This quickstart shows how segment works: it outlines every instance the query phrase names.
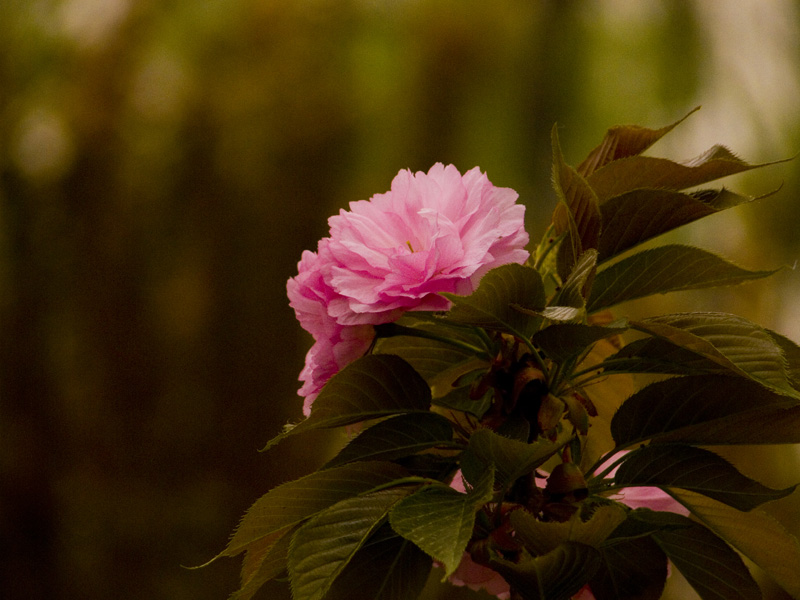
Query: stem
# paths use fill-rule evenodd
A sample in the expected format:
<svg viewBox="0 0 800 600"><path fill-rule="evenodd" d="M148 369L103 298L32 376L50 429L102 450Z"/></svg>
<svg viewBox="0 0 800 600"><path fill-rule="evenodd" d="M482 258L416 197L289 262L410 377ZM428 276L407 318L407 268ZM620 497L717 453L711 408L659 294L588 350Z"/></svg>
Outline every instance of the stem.
<svg viewBox="0 0 800 600"><path fill-rule="evenodd" d="M484 329L479 327L474 329L477 334L481 339L484 343L487 350L491 352L495 348L495 344Z"/></svg>
<svg viewBox="0 0 800 600"><path fill-rule="evenodd" d="M551 379L548 383L548 389L557 396L560 392L561 391L558 387L561 381L563 374L564 368L564 364L560 362L555 369L553 375Z"/></svg>
<svg viewBox="0 0 800 600"><path fill-rule="evenodd" d="M605 378L609 376L607 373L601 372L585 378L585 379L579 381L575 381L571 382L569 387L573 389L581 388L586 386L586 384L592 381Z"/></svg>

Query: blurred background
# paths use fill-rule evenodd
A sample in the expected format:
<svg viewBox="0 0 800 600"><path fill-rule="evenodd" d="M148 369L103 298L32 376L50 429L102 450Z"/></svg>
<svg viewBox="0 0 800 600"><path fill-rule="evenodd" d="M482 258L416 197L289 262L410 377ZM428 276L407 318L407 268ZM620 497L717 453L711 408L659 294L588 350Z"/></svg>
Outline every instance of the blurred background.
<svg viewBox="0 0 800 600"><path fill-rule="evenodd" d="M526 206L531 238L537 240L551 212L549 131L557 121L565 157L576 165L613 124L667 125L701 104L703 108L651 151L676 160L693 157L719 141L753 163L786 158L800 151L800 8L794 0L689 1L438 0L2 0L0 9L0 597L6 599L223 599L237 587L239 560L226 558L195 572L181 567L204 563L222 549L243 511L270 487L316 468L324 459L328 438L310 437L261 455L258 451L286 421L301 416L296 380L311 339L298 327L285 297L285 280L295 273L300 254L327 233L326 218L348 202L385 192L398 169L426 170L436 161L455 164L462 172L478 164L495 184L516 188ZM691 225L678 239L707 247L750 269L792 265L800 256L800 164L796 160L725 181L735 191L759 195L783 186L775 196ZM718 292L661 297L620 311L726 310L739 313L800 341L800 275L788 269L768 280ZM729 452L746 473L776 487L797 483L800 459L796 447ZM800 503L796 494L768 507L795 532L800 531ZM261 598L289 598L280 582L268 586ZM689 598L675 577L673 597ZM448 598L480 598L448 589Z"/></svg>

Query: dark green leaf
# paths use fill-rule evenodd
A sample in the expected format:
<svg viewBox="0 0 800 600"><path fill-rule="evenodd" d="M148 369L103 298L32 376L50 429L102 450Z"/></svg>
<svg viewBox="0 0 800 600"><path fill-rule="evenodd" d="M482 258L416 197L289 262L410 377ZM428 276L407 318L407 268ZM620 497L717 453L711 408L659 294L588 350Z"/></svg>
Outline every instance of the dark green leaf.
<svg viewBox="0 0 800 600"><path fill-rule="evenodd" d="M479 429L471 435L469 445L462 458L465 479L471 482L478 481L488 466L494 464L496 471L496 482L500 489L510 485L518 478L531 472L545 462L565 445L572 436L572 431L564 427L554 442L541 438L531 444L507 438L488 429Z"/></svg>
<svg viewBox="0 0 800 600"><path fill-rule="evenodd" d="M583 253L566 279L561 289L553 300L553 304L557 306L572 307L584 310L586 305L586 295L592 284L595 274L597 254L596 250L590 249Z"/></svg>
<svg viewBox="0 0 800 600"><path fill-rule="evenodd" d="M714 375L702 375L673 378L651 384L638 391L623 403L612 419L611 432L616 444L621 447L650 439L660 442L682 442L707 445L742 443L800 443L800 429L778 429L789 441L778 442L768 441L772 433L771 428L747 428L746 423L751 420L764 424L769 423L771 418L776 420L771 427L781 428L778 416L787 413L792 416L792 423L796 424L800 418L796 401L771 392L755 382L737 377Z"/></svg>
<svg viewBox="0 0 800 600"><path fill-rule="evenodd" d="M748 511L763 503L784 497L792 493L796 486L780 490L771 489L743 475L726 460L710 451L686 445L670 444L659 444L642 447L630 453L620 466L614 478L615 485L624 486L645 486L665 488L680 488L700 493L743 511Z"/></svg>
<svg viewBox="0 0 800 600"><path fill-rule="evenodd" d="M608 373L654 373L684 375L714 374L725 375L732 375L731 370L712 360L687 349L678 346L664 339L648 337L630 342L600 365Z"/></svg>
<svg viewBox="0 0 800 600"><path fill-rule="evenodd" d="M600 566L600 554L594 547L574 542L564 542L548 554L516 563L498 557L491 559L490 566L503 576L524 600L567 600L580 590Z"/></svg>
<svg viewBox="0 0 800 600"><path fill-rule="evenodd" d="M730 375L732 371L719 363L660 338L646 338L630 342L618 352L607 359L601 366L608 373L620 372L633 373L657 373L683 375L711 374ZM800 348L786 338L769 330L765 330L780 348L786 360L786 370L789 384L796 390L800 388ZM794 442L765 442L763 443L795 443ZM800 441L800 432L795 437Z"/></svg>
<svg viewBox="0 0 800 600"><path fill-rule="evenodd" d="M670 490L671 495L691 510L693 516L762 569L794 598L800 597L800 571L797 567L800 563L800 542L772 517L759 509L744 513L705 496L686 490Z"/></svg>
<svg viewBox="0 0 800 600"><path fill-rule="evenodd" d="M627 517L613 532L612 536L606 541L605 546L626 542L638 538L651 536L658 532L683 528L687 525L682 522L677 522L673 519L674 513L653 510L645 508L628 511Z"/></svg>
<svg viewBox="0 0 800 600"><path fill-rule="evenodd" d="M399 356L405 360L430 384L445 377L448 373L452 373L451 382L463 371L462 366L480 362L476 357L477 351L481 350L482 339L467 328L446 327L428 322L423 322L410 326L404 326L402 330L408 334L396 334L389 337L379 337L375 351L382 354L391 354ZM433 335L454 341L450 343L425 337L425 335ZM393 322L380 327L390 326L397 327Z"/></svg>
<svg viewBox="0 0 800 600"><path fill-rule="evenodd" d="M659 523L672 522L674 527L661 529L654 533L653 538L703 600L762 600L761 591L740 556L712 531L683 515L663 512L659 513L647 510L636 511L639 518L647 519L649 515L656 516Z"/></svg>
<svg viewBox="0 0 800 600"><path fill-rule="evenodd" d="M578 166L578 172L585 177L612 161L640 154L668 133L690 115L700 108L696 107L680 120L667 126L655 130L635 125L628 125L616 126L609 128L601 143L588 154L587 158Z"/></svg>
<svg viewBox="0 0 800 600"><path fill-rule="evenodd" d="M235 592L230 596L229 600L250 600L265 583L286 572L288 551L290 542L298 526L286 528L276 536L270 536L252 544L247 549L242 568L240 589Z"/></svg>
<svg viewBox="0 0 800 600"><path fill-rule="evenodd" d="M468 413L480 419L492 405L493 398L493 394L490 389L482 396L478 398L472 398L470 386L463 386L454 389L448 394L436 398L434 404L437 406Z"/></svg>
<svg viewBox="0 0 800 600"><path fill-rule="evenodd" d="M399 466L383 462L362 462L313 473L293 481L287 482L273 489L253 504L243 518L231 540L220 556L234 556L246 549L252 544L286 529L308 518L345 498L352 497L406 476L406 471Z"/></svg>
<svg viewBox="0 0 800 600"><path fill-rule="evenodd" d="M780 348L786 361L786 370L792 387L800 390L800 347L791 340L780 334L770 330L765 330L772 338Z"/></svg>
<svg viewBox="0 0 800 600"><path fill-rule="evenodd" d="M533 335L532 342L543 351L547 357L556 362L562 362L577 357L597 341L625 332L628 324L624 322L616 322L607 326L595 325L588 325L573 323L557 323L549 326Z"/></svg>
<svg viewBox="0 0 800 600"><path fill-rule="evenodd" d="M401 466L407 470L412 477L422 477L430 480L445 481L452 477L453 473L458 469L458 463L457 456L441 456L436 454L422 453L397 459L392 462Z"/></svg>
<svg viewBox="0 0 800 600"><path fill-rule="evenodd" d="M452 425L446 418L434 413L415 413L396 416L377 423L362 432L345 446L325 467L331 467L355 461L372 460L392 460L413 454L440 445L452 443L453 435Z"/></svg>
<svg viewBox="0 0 800 600"><path fill-rule="evenodd" d="M549 320L561 322L570 322L579 320L583 317L584 312L581 308L557 306L548 306L542 312L542 316Z"/></svg>
<svg viewBox="0 0 800 600"><path fill-rule="evenodd" d="M716 145L700 156L683 163L675 162L667 159L644 156L625 157L609 163L588 176L587 181L594 190L601 204L608 199L636 189L640 188L679 190L697 186L724 177L785 161L753 165L744 162L725 147Z"/></svg>
<svg viewBox="0 0 800 600"><path fill-rule="evenodd" d="M412 543L397 535L386 522L361 547L333 584L324 600L351 600L356 597L374 600L405 600L418 597L426 583L428 575L432 567L432 560Z"/></svg>
<svg viewBox="0 0 800 600"><path fill-rule="evenodd" d="M650 537L635 538L615 541L612 535L601 550L602 561L601 567L589 583L592 592L596 600L657 600L661 598L667 575L667 559L664 553Z"/></svg>
<svg viewBox="0 0 800 600"><path fill-rule="evenodd" d="M477 378L490 367L488 361L478 358L473 350L436 340L408 335L400 335L380 339L375 351L398 355L408 362L426 381L430 387L434 404L473 414L479 419L490 406L491 396L475 399L470 397L470 389L473 378ZM440 326L435 332L439 335L479 349L483 340L469 329L449 327L445 328ZM430 331L430 323L426 323L414 328Z"/></svg>
<svg viewBox="0 0 800 600"><path fill-rule="evenodd" d="M599 264L604 261L657 236L730 207L755 200L759 198L738 195L725 189L685 193L663 189L637 189L612 198L600 206L603 228L599 243Z"/></svg>
<svg viewBox="0 0 800 600"><path fill-rule="evenodd" d="M312 405L310 417L270 441L265 448L269 448L288 436L316 429L337 427L372 419L404 413L419 413L428 411L431 404L431 393L428 384L409 364L398 356L373 354L362 357L347 366L328 381Z"/></svg>
<svg viewBox="0 0 800 600"><path fill-rule="evenodd" d="M528 511L521 510L513 511L510 515L510 520L514 528L516 539L523 543L527 550L534 556L548 554L564 541L573 541L599 548L608 537L626 518L626 510L618 504L610 504L596 509L588 520L583 521L579 510L566 522L542 521Z"/></svg>
<svg viewBox="0 0 800 600"><path fill-rule="evenodd" d="M544 306L545 300L544 287L540 275L535 269L512 263L491 270L482 278L478 287L473 294L466 296L443 293L454 304L446 316L448 320L484 328L503 331L527 338L538 328L542 317L535 317L515 309L512 304L533 311L541 310Z"/></svg>
<svg viewBox="0 0 800 600"><path fill-rule="evenodd" d="M688 246L666 245L656 248L642 251L601 270L597 273L588 304L588 312L594 312L626 301L651 295L686 290L731 285L769 276L777 271L750 271L739 267L707 251Z"/></svg>
<svg viewBox="0 0 800 600"><path fill-rule="evenodd" d="M371 494L344 499L312 518L297 531L290 545L288 557L288 566L293 597L308 600L320 600L327 592L331 585L359 550L383 522L391 508L411 491L407 488L392 488Z"/></svg>
<svg viewBox="0 0 800 600"><path fill-rule="evenodd" d="M598 247L601 223L601 219L598 200L594 192L583 177L572 167L566 164L561 153L557 132L557 126L553 126L551 135L553 154L553 185L559 200L553 216L553 223L556 235L568 234L562 243L560 253L563 266L559 269L562 273L569 272L584 252Z"/></svg>
<svg viewBox="0 0 800 600"><path fill-rule="evenodd" d="M767 444L800 444L800 406L785 408L774 406L740 413L710 424L698 424L693 427L689 427L675 434L666 434L657 441L662 442L682 441L689 444L702 445Z"/></svg>
<svg viewBox="0 0 800 600"><path fill-rule="evenodd" d="M435 484L427 486L416 493L400 501L391 512L390 521L392 528L398 533L415 544L429 555L443 564L448 577L458 567L473 530L477 510L492 499L492 483L494 479L494 470L489 467L475 487L466 494L461 493L443 484Z"/></svg>
<svg viewBox="0 0 800 600"><path fill-rule="evenodd" d="M792 387L789 381L783 351L773 338L761 327L741 317L722 313L684 313L650 318L631 323L632 327L655 336L712 361L734 373L753 380L778 393L800 399L800 393Z"/></svg>

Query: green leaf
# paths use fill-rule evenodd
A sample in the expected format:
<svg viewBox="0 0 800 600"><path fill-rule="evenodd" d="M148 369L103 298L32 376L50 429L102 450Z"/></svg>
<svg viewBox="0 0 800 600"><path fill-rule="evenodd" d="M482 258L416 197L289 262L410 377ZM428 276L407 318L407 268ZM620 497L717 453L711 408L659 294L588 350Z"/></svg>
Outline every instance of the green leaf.
<svg viewBox="0 0 800 600"><path fill-rule="evenodd" d="M460 388L469 388L469 384L475 379L483 375L489 371L490 367L490 362L474 357L457 364L433 377L429 381L432 393L434 399L440 399L450 394L454 391Z"/></svg>
<svg viewBox="0 0 800 600"><path fill-rule="evenodd" d="M287 528L278 533L260 540L250 545L246 552L241 572L241 588L230 596L229 600L250 600L265 583L284 573L286 566L289 544L297 528L297 526Z"/></svg>
<svg viewBox="0 0 800 600"><path fill-rule="evenodd" d="M581 320L585 312L582 308L578 308L569 306L547 306L540 313L535 313L549 320L560 322L569 322Z"/></svg>
<svg viewBox="0 0 800 600"><path fill-rule="evenodd" d="M432 560L414 544L397 535L386 522L362 546L334 582L324 600L352 600L355 596L372 600L405 600L418 597L424 587L432 567Z"/></svg>
<svg viewBox="0 0 800 600"><path fill-rule="evenodd" d="M630 453L621 464L614 478L615 486L647 486L665 489L675 487L700 493L743 511L748 511L766 502L784 497L792 493L796 486L780 490L771 489L745 476L726 460L710 451L686 445L664 444L642 447Z"/></svg>
<svg viewBox="0 0 800 600"><path fill-rule="evenodd" d="M675 527L662 529L654 533L653 538L674 565L682 574L703 600L762 600L761 590L739 555L726 543L709 529L683 515L664 512L658 513L645 509L636 511L638 518L648 519L648 515L657 515L658 523L673 522Z"/></svg>
<svg viewBox="0 0 800 600"><path fill-rule="evenodd" d="M666 434L658 441L666 443L677 440L690 444L705 445L766 444L800 444L800 406L794 406L790 408L772 407L736 414L718 423L707 424L699 424L694 427L684 429L679 435Z"/></svg>
<svg viewBox="0 0 800 600"><path fill-rule="evenodd" d="M705 445L726 444L800 443L800 409L796 401L769 391L758 383L737 377L716 375L700 375L667 379L647 385L627 399L618 410L611 421L611 434L618 447L626 447L638 442L649 440L656 442L680 442Z"/></svg>
<svg viewBox="0 0 800 600"><path fill-rule="evenodd" d="M553 300L553 304L557 306L573 307L583 310L586 305L586 295L591 287L595 272L597 255L596 250L590 249L583 253L566 279L561 289Z"/></svg>
<svg viewBox="0 0 800 600"><path fill-rule="evenodd" d="M800 568L800 542L772 517L759 509L744 513L715 500L688 490L673 490L669 493L685 506L706 526L766 572L791 596L795 598L800 597Z"/></svg>
<svg viewBox="0 0 800 600"><path fill-rule="evenodd" d="M688 246L676 245L667 245L637 253L597 272L587 310L593 312L627 301L655 294L662 294L670 292L738 284L774 274L778 270L764 271L750 271L739 267L707 251Z"/></svg>
<svg viewBox="0 0 800 600"><path fill-rule="evenodd" d="M771 336L761 327L741 317L722 313L686 313L654 317L631 323L632 327L655 336L712 361L734 373L758 382L771 390L800 400L800 393L792 387L789 381L782 350Z"/></svg>
<svg viewBox="0 0 800 600"><path fill-rule="evenodd" d="M708 190L686 193L663 189L636 189L610 199L600 206L603 226L598 249L600 263L657 236L725 209L768 196L754 197L738 195L723 188L719 190Z"/></svg>
<svg viewBox="0 0 800 600"><path fill-rule="evenodd" d="M618 321L607 326L572 323L557 323L549 326L537 332L532 338L533 344L542 350L552 360L560 363L577 357L599 340L623 333L628 329L626 321Z"/></svg>
<svg viewBox="0 0 800 600"><path fill-rule="evenodd" d="M422 321L409 326L402 326L401 331L407 332L377 339L375 351L382 354L391 354L399 356L405 360L430 384L445 377L447 373L454 373L448 384L458 377L458 371L464 364L468 365L477 361L488 366L488 362L478 360L477 351L483 350L482 346L483 340L469 328L456 327ZM398 323L390 323L379 326L379 330L386 327L397 328ZM423 337L429 335L434 335L454 343Z"/></svg>
<svg viewBox="0 0 800 600"><path fill-rule="evenodd" d="M400 465L408 471L410 477L417 477L429 480L444 481L448 480L458 468L457 456L441 456L437 454L422 453L397 459L393 462Z"/></svg>
<svg viewBox="0 0 800 600"><path fill-rule="evenodd" d="M347 366L328 381L312 405L310 417L270 441L264 449L269 448L288 436L316 429L337 427L372 419L404 413L420 413L429 411L431 403L431 393L427 383L408 363L398 356L373 354L362 357Z"/></svg>
<svg viewBox="0 0 800 600"><path fill-rule="evenodd" d="M492 390L488 390L484 395L478 398L473 398L471 394L471 387L469 385L456 388L446 395L437 397L434 402L436 406L444 408L468 413L475 416L477 419L481 419L491 406L493 401L493 394Z"/></svg>
<svg viewBox="0 0 800 600"><path fill-rule="evenodd" d="M591 578L589 585L596 600L657 600L661 598L667 575L667 557L653 539L649 537L615 540L613 533L601 550L602 564L596 575ZM624 528L625 522L619 527Z"/></svg>
<svg viewBox="0 0 800 600"><path fill-rule="evenodd" d="M635 373L658 373L684 375L709 374L731 374L731 370L714 361L660 338L646 338L631 342L598 366L608 373L618 372ZM796 391L800 386L800 349L793 342L769 330L764 330L779 347L785 359L785 367L789 383Z"/></svg>
<svg viewBox="0 0 800 600"><path fill-rule="evenodd" d="M697 354L690 350L675 345L665 339L648 337L628 343L615 354L599 365L607 373L654 373L684 375L693 375L708 374L729 375L733 374L731 370L710 359Z"/></svg>
<svg viewBox="0 0 800 600"><path fill-rule="evenodd" d="M676 513L652 510L645 508L641 508L628 511L626 519L613 531L613 535L606 541L605 546L616 544L652 535L662 531L668 531L685 528L687 524L683 522L677 522L672 518Z"/></svg>
<svg viewBox="0 0 800 600"><path fill-rule="evenodd" d="M242 519L234 535L220 556L234 556L268 536L277 534L327 508L343 499L361 494L407 475L403 468L387 462L360 462L310 474L302 478L279 485L255 502Z"/></svg>
<svg viewBox="0 0 800 600"><path fill-rule="evenodd" d="M489 465L494 465L496 470L496 483L501 489L510 486L518 478L531 472L545 462L569 442L573 432L568 428L563 428L554 442L541 437L533 443L527 443L502 436L489 429L478 429L470 436L469 445L462 456L464 476L470 482L478 480Z"/></svg>
<svg viewBox="0 0 800 600"><path fill-rule="evenodd" d="M743 161L723 146L715 145L703 154L686 162L680 163L665 159L646 156L636 156L623 158L610 162L587 177L588 184L594 189L601 204L608 199L636 189L659 189L680 190L704 184L717 179L754 169L779 163L783 161L752 165Z"/></svg>
<svg viewBox="0 0 800 600"><path fill-rule="evenodd" d="M786 361L786 369L789 379L789 381L793 388L800 390L800 347L791 340L780 334L767 329L766 331L780 348Z"/></svg>
<svg viewBox="0 0 800 600"><path fill-rule="evenodd" d="M628 125L616 126L609 128L601 143L588 154L587 158L578 166L578 172L585 177L609 163L616 160L640 154L668 133L690 115L700 109L696 107L681 119L670 125L655 130L635 125Z"/></svg>
<svg viewBox="0 0 800 600"><path fill-rule="evenodd" d="M431 339L406 335L399 335L392 337L379 339L376 352L398 355L408 362L428 383L435 404L462 411L469 412L480 418L490 405L491 397L474 399L470 397L470 385L473 377L477 377L489 369L489 362L476 356L475 350ZM412 328L431 332L475 348L480 348L483 340L470 329L452 326L431 328L429 322Z"/></svg>
<svg viewBox="0 0 800 600"><path fill-rule="evenodd" d="M608 537L626 518L627 514L624 508L616 504L598 507L587 521L582 520L579 510L566 522L547 522L539 520L532 514L523 510L513 511L510 515L510 520L514 528L516 539L523 543L527 550L534 555L542 555L550 552L563 542L568 541L577 542L599 548Z"/></svg>
<svg viewBox="0 0 800 600"><path fill-rule="evenodd" d="M516 563L494 556L489 565L504 577L523 600L567 600L578 592L600 566L600 556L598 551L590 546L574 542L565 542L549 553L545 555Z"/></svg>
<svg viewBox="0 0 800 600"><path fill-rule="evenodd" d="M486 469L483 477L469 493L463 494L443 484L433 484L400 501L390 513L390 522L393 529L398 533L415 544L429 555L443 564L446 572L445 578L450 576L458 566L472 534L477 510L492 499L492 483L494 479L494 469Z"/></svg>
<svg viewBox="0 0 800 600"><path fill-rule="evenodd" d="M553 186L559 201L553 216L553 223L556 235L568 232L567 236L561 245L560 260L564 263L558 270L563 273L569 272L583 253L588 250L597 248L600 234L601 218L597 196L584 178L573 168L564 162L558 139L557 126L553 126L551 135L553 154Z"/></svg>
<svg viewBox="0 0 800 600"><path fill-rule="evenodd" d="M514 308L512 305L517 305L525 309L536 311L541 310L545 303L545 293L541 277L535 269L512 263L491 270L483 277L474 293L468 296L460 296L448 293L441 294L453 302L453 306L446 316L448 320L489 329L504 331L526 339L538 328L542 317L534 317Z"/></svg>
<svg viewBox="0 0 800 600"><path fill-rule="evenodd" d="M359 550L383 522L391 508L410 493L409 488L392 488L371 494L344 499L312 518L297 531L290 545L288 557L288 565L293 597L308 600L321 600L335 580Z"/></svg>
<svg viewBox="0 0 800 600"><path fill-rule="evenodd" d="M392 460L410 455L439 445L452 444L453 436L453 427L447 419L435 413L415 413L396 416L380 422L363 431L346 445L326 466L327 468L355 461L372 460Z"/></svg>

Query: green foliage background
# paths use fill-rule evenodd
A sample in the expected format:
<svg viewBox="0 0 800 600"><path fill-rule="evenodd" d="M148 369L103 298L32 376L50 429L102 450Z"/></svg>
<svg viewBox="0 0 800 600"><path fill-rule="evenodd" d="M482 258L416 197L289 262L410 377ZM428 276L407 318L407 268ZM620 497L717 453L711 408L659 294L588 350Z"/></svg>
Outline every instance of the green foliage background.
<svg viewBox="0 0 800 600"><path fill-rule="evenodd" d="M0 530L3 598L122 598L217 599L237 588L239 561L231 560L194 572L179 566L201 564L217 553L245 509L268 489L323 464L335 440L319 435L262 455L256 452L286 421L300 416L296 378L309 343L287 305L284 286L301 254L326 233L326 217L350 202L386 190L397 169L427 170L437 160L466 170L478 164L496 185L515 187L528 207L529 231L537 240L554 207L550 178L550 129L556 121L566 160L575 164L614 123L666 126L700 103L704 107L658 147L660 155L681 159L723 142L752 163L784 158L800 151L800 12L791 0L737 2L737 11L705 2L605 2L434 0L212 0L207 2L100 0L8 0L0 4ZM681 237L753 269L792 265L800 255L800 171L795 162L736 177L726 184L743 193L760 194L784 184L777 197L727 212L687 228ZM664 297L639 305L646 315L690 309L735 312L800 341L799 278L793 271L745 287ZM730 452L744 471L777 488L795 483L800 455L795 449L748 449L746 457ZM799 533L800 511L796 494L767 507ZM261 597L286 598L286 587L270 584ZM448 598L477 596L450 590Z"/></svg>

